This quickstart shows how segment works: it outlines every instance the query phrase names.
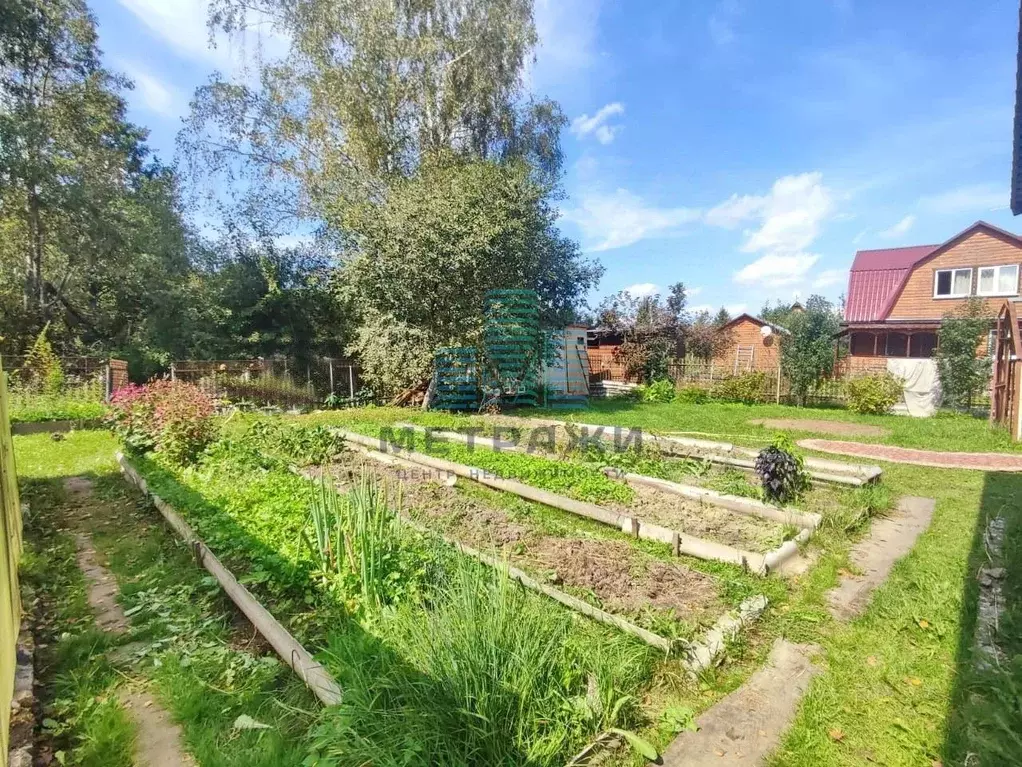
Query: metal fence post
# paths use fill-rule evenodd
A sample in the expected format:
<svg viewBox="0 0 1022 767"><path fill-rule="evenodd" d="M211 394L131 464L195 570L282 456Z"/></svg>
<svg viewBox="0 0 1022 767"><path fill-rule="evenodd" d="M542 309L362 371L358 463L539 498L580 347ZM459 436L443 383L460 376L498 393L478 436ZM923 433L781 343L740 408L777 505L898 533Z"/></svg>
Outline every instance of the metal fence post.
<svg viewBox="0 0 1022 767"><path fill-rule="evenodd" d="M350 399L354 399L354 385L353 366L349 365L349 383Z"/></svg>
<svg viewBox="0 0 1022 767"><path fill-rule="evenodd" d="M776 404L780 405L781 393L781 376L782 370L780 362L778 362L776 381Z"/></svg>
<svg viewBox="0 0 1022 767"><path fill-rule="evenodd" d="M170 375L171 381L175 381L176 379L176 368L175 363L171 363L170 370Z"/></svg>
<svg viewBox="0 0 1022 767"><path fill-rule="evenodd" d="M333 362L332 358L328 358L329 385L330 389L330 394L333 395L334 393L334 373Z"/></svg>

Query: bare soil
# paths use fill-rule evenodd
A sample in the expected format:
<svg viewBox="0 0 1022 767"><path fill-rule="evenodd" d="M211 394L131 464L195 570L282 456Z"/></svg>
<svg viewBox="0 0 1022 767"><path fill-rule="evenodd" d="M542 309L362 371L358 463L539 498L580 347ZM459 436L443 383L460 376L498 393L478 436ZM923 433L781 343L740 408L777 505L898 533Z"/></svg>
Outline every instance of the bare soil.
<svg viewBox="0 0 1022 767"><path fill-rule="evenodd" d="M747 423L773 429L800 431L845 436L876 437L880 438L890 436L891 431L881 427L863 424L817 419L755 419L747 421Z"/></svg>
<svg viewBox="0 0 1022 767"><path fill-rule="evenodd" d="M541 580L576 592L610 612L635 617L653 610L693 628L716 617L723 611L715 578L675 563L664 562L633 547L627 542L570 535L554 536L526 517L483 502L462 492L458 487L428 480L401 480L404 472L351 453L340 456L327 469L341 490L355 481L363 467L392 486L401 481L402 511L449 538L476 549L493 552Z"/></svg>

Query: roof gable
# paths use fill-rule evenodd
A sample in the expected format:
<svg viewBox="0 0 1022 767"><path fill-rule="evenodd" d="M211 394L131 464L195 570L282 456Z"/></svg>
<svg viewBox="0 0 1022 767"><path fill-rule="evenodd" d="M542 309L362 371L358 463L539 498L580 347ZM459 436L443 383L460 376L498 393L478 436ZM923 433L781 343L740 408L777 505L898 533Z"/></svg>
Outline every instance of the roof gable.
<svg viewBox="0 0 1022 767"><path fill-rule="evenodd" d="M904 288L912 271L940 255L978 231L983 231L1003 239L1008 239L1022 247L1022 238L983 221L978 221L940 245L930 245L858 251L851 269L845 307L845 322L874 322L886 319Z"/></svg>
<svg viewBox="0 0 1022 767"><path fill-rule="evenodd" d="M743 313L721 326L717 331L722 331L740 323L744 321L749 321L761 327L766 326L770 327L775 331L787 334L789 331L784 327L747 313Z"/></svg>

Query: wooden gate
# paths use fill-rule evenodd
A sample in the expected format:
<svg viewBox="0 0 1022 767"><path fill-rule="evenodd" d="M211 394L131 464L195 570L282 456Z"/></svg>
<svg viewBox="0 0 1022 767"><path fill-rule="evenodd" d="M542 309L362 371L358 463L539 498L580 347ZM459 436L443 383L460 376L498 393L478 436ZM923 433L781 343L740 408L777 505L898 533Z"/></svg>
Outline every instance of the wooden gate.
<svg viewBox="0 0 1022 767"><path fill-rule="evenodd" d="M20 627L21 611L18 571L22 548L22 524L13 445L8 410L8 375L0 368L0 752L5 760L8 752L9 727L16 661L16 646Z"/></svg>
<svg viewBox="0 0 1022 767"><path fill-rule="evenodd" d="M1014 440L1022 440L1022 367L1022 342L1016 304L1010 300L1005 302L1000 311L997 320L992 383L990 420L1009 429Z"/></svg>

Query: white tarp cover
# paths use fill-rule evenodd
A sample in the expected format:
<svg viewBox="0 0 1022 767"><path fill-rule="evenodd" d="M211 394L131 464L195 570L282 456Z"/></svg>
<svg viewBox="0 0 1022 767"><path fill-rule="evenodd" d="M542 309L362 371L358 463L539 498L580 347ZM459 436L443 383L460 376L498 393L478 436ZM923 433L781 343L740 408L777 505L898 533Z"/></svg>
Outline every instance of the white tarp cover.
<svg viewBox="0 0 1022 767"><path fill-rule="evenodd" d="M887 363L888 371L904 381L904 403L910 416L918 417L928 417L933 415L940 404L942 396L936 363L934 359L912 358L888 358Z"/></svg>

